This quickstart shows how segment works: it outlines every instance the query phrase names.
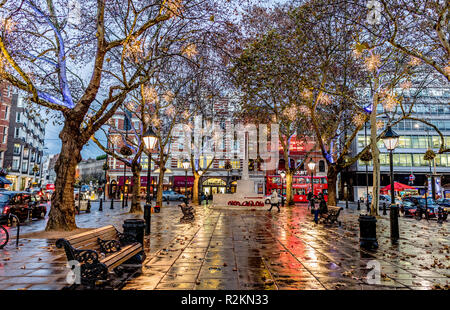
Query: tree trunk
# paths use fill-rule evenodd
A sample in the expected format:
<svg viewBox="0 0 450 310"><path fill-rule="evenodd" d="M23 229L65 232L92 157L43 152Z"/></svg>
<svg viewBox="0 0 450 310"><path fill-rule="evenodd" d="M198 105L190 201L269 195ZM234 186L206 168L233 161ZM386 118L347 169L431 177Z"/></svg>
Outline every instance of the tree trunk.
<svg viewBox="0 0 450 310"><path fill-rule="evenodd" d="M77 229L75 218L75 210L74 187L77 164L81 161L81 153L82 144L76 142L79 134L76 129L80 127L74 122L66 121L65 125L59 136L60 136L62 143L61 151L55 165L56 178L55 185L55 191L52 196L50 214L45 231L69 231Z"/></svg>
<svg viewBox="0 0 450 310"><path fill-rule="evenodd" d="M164 173L164 168L161 168L162 167L164 167L164 165L160 167L159 175L158 179L158 183L156 205L160 206L161 207L163 203L163 191Z"/></svg>
<svg viewBox="0 0 450 310"><path fill-rule="evenodd" d="M129 213L133 213L138 214L143 212L142 209L141 205L140 192L140 173L142 169L141 165L137 162L133 161L131 165L132 174L133 181L132 200L130 209Z"/></svg>
<svg viewBox="0 0 450 310"><path fill-rule="evenodd" d="M327 171L328 187L328 205L332 206L336 206L337 204L337 195L336 191L337 177L338 173L336 167L333 165L329 165L328 172Z"/></svg>
<svg viewBox="0 0 450 310"><path fill-rule="evenodd" d="M378 97L375 93L373 101L373 106L370 118L371 129L370 134L370 139L372 156L373 168L373 181L372 198L372 202L370 214L374 216L379 214L378 209L379 198L380 180L380 175L379 150L377 144L377 126L376 122ZM378 84L375 85L378 86Z"/></svg>
<svg viewBox="0 0 450 310"><path fill-rule="evenodd" d="M194 181L192 191L192 203L195 204L199 204L199 183L200 177L198 173L194 173Z"/></svg>
<svg viewBox="0 0 450 310"><path fill-rule="evenodd" d="M294 204L293 195L292 185L293 179L293 174L291 170L287 170L289 171L286 171L286 185L285 183L286 189L286 198L285 205L288 206Z"/></svg>

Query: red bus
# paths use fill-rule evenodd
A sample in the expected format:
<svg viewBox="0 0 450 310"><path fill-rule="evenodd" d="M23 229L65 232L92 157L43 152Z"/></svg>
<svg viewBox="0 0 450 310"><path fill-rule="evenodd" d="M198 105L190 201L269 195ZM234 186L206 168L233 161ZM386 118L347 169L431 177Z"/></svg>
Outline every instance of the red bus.
<svg viewBox="0 0 450 310"><path fill-rule="evenodd" d="M297 176L297 175L293 177L292 189L293 189L294 202L307 202L307 195L311 190L311 176ZM322 192L326 201L328 200L328 186L327 177L321 176L313 176L314 187L314 195L317 195ZM266 192L269 196L273 189L276 189L280 194L281 188L281 177L277 175L267 176L266 183ZM286 185L284 181L283 188L283 196L287 195L286 194Z"/></svg>

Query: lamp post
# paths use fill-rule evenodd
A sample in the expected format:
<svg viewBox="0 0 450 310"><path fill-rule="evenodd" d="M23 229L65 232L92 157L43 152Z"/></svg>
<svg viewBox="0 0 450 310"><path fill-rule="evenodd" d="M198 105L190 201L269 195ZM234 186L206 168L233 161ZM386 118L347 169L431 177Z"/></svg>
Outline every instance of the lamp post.
<svg viewBox="0 0 450 310"><path fill-rule="evenodd" d="M314 199L314 187L313 183L314 185L313 178L316 164L312 159L312 157L310 161L308 164L308 168L310 169L311 175L311 191Z"/></svg>
<svg viewBox="0 0 450 310"><path fill-rule="evenodd" d="M369 196L368 187L369 189L368 180L369 180L368 175L368 161L365 162L366 174L366 206L368 213L369 211ZM367 122L365 122L365 134L364 147L366 147L367 143Z"/></svg>
<svg viewBox="0 0 450 310"><path fill-rule="evenodd" d="M231 192L230 179L230 171L232 170L232 166L229 160L227 160L225 164L225 168L227 171L227 184L226 193L230 193Z"/></svg>
<svg viewBox="0 0 450 310"><path fill-rule="evenodd" d="M282 206L284 206L284 200L283 191L284 179L286 175L285 171L282 170L280 173L281 179L281 196Z"/></svg>
<svg viewBox="0 0 450 310"><path fill-rule="evenodd" d="M388 126L387 130L383 137L382 137L384 145L389 152L390 164L390 176L391 198L390 216L391 238L393 242L396 242L399 238L398 212L398 208L395 203L394 185L393 162L393 152L397 145L398 145L399 137L391 128L392 127Z"/></svg>
<svg viewBox="0 0 450 310"><path fill-rule="evenodd" d="M199 188L197 189L199 193L199 195L201 191L202 191L203 191L202 182L202 177L204 173L204 172L201 168L198 170L199 178ZM201 190L200 192L200 190L200 188Z"/></svg>
<svg viewBox="0 0 450 310"><path fill-rule="evenodd" d="M184 159L183 163L182 164L183 168L185 171L185 196L188 197L187 192L187 172L190 167L190 161L188 159Z"/></svg>
<svg viewBox="0 0 450 310"><path fill-rule="evenodd" d="M109 169L108 160L107 158L103 166L103 170L105 171L105 180L103 194L103 200L106 201L106 193L107 177L107 172Z"/></svg>
<svg viewBox="0 0 450 310"><path fill-rule="evenodd" d="M151 222L151 201L150 190L151 168L151 156L152 152L156 145L158 139L151 126L149 126L143 137L144 142L145 146L149 152L148 166L147 171L147 181L146 192L147 190L146 199L146 204L144 210L144 216L146 223L146 232L145 230L146 235L149 235L151 230L150 228Z"/></svg>

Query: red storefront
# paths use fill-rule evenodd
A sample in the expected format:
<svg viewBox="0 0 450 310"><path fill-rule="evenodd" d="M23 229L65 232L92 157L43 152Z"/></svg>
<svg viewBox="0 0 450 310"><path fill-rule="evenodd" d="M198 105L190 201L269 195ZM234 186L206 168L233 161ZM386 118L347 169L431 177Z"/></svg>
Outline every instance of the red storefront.
<svg viewBox="0 0 450 310"><path fill-rule="evenodd" d="M192 189L194 182L194 177L192 176L188 176L187 178L187 182L185 176L174 176L173 179L174 191L184 194L185 194L185 188L186 186L189 196L192 191Z"/></svg>

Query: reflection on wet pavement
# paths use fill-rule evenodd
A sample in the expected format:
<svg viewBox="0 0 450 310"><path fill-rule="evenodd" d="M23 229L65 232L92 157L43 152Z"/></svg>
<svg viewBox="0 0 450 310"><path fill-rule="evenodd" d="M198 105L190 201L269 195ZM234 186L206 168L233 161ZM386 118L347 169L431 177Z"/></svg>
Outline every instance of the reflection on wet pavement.
<svg viewBox="0 0 450 310"><path fill-rule="evenodd" d="M124 288L129 290L166 289L246 289L288 290L311 289L351 289L355 290L390 289L428 289L448 287L450 272L448 222L440 225L433 221L418 221L401 217L400 224L401 239L397 245L392 245L389 238L389 215L379 217L377 231L380 248L376 251L360 250L359 242L358 212L354 206L341 212L342 226L315 225L305 205L300 205L283 209L280 213L263 210L231 210L201 206L195 207L195 220L191 223L180 223L181 212L175 203L162 208L160 213L152 214L151 239L146 241L147 258L139 275L128 280ZM54 248L54 240L21 238L18 250L13 239L0 253L0 289L62 289L66 284L66 259L62 250ZM98 211L98 205L94 201L91 214L77 214L77 226L85 228L93 228L112 224L121 231L124 218L142 218L142 215L130 215L117 204L114 210L105 207L103 212ZM368 284L367 277L370 270L367 262L377 260L381 267L379 284ZM36 221L21 228L21 234L45 229L45 221ZM10 228L11 235L15 235L15 228Z"/></svg>
<svg viewBox="0 0 450 310"><path fill-rule="evenodd" d="M378 222L378 236L380 247L376 252L361 250L359 244L358 211L352 209L344 210L341 217L342 227L315 225L305 206L298 205L278 213L250 210L241 211L198 207L196 221L165 248L146 261L142 274L128 282L124 289L283 289L422 289L445 288L450 277L448 256L449 252L448 223L439 226L436 222L418 222L412 219L400 218L402 237L398 245L391 245L389 237L389 217L380 218ZM377 260L381 265L380 282L375 285L368 284L367 277L370 270L367 265L370 260Z"/></svg>

